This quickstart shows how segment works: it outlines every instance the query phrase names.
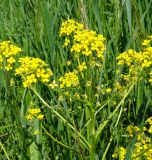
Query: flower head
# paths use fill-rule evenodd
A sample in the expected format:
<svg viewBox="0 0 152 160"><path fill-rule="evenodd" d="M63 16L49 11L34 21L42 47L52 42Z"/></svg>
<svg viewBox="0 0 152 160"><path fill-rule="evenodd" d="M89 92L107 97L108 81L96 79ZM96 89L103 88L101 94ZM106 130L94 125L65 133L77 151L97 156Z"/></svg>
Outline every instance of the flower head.
<svg viewBox="0 0 152 160"><path fill-rule="evenodd" d="M20 66L15 70L16 74L17 75L21 76L21 77L23 81L23 86L26 87L30 87L32 84L37 82L38 80L44 83L48 83L50 78L53 74L50 68L48 68L48 65L42 60L38 58L28 57L23 57L25 58L20 58L19 60Z"/></svg>
<svg viewBox="0 0 152 160"><path fill-rule="evenodd" d="M12 70L13 66L13 64L16 62L16 58L15 60L16 55L20 53L22 51L21 48L18 47L10 43L12 42L8 41L2 41L4 42L0 42L0 68L6 69L7 71Z"/></svg>

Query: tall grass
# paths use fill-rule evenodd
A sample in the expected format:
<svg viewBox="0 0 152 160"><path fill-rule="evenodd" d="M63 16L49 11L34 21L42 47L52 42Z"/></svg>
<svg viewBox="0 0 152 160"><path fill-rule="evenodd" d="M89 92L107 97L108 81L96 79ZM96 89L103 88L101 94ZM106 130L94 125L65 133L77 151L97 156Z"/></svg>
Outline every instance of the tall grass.
<svg viewBox="0 0 152 160"><path fill-rule="evenodd" d="M133 123L141 125L152 113L151 88L148 88L144 81L141 81L128 87L126 93L116 100L120 102L114 108L111 102L115 99L115 95L111 95L105 100L103 95L103 102L93 115L86 109L88 104L82 106L82 102L71 103L69 98L63 102L58 100L58 95L43 85L37 85L37 91L20 88L9 88L8 84L11 76L0 71L0 159L29 159L33 160L42 159L48 159L52 160L63 159L69 159L73 160L80 159L89 159L89 153L88 149L90 144L94 143L94 139L90 140L91 135L97 139L96 146L92 150L93 153L91 159L105 159L110 160L116 145L127 144L126 139L122 136L128 124ZM103 83L112 86L113 80L119 79L116 74L116 56L122 52L130 48L140 51L143 39L152 34L152 0L123 0L121 1L115 0L60 0L4 0L0 2L0 41L9 40L23 49L22 56L27 56L39 57L48 63L53 72L56 77L61 76L68 69L66 65L70 58L68 51L62 47L63 41L59 36L59 28L62 22L70 18L72 18L84 24L86 28L94 30L102 34L106 37L106 49L105 53L106 61L103 68L99 73L99 86ZM37 106L41 107L45 115L45 121L42 123L37 121L33 124L34 130L39 129L42 134L37 135L33 135L33 129L30 125L26 123L25 117L28 106ZM92 100L94 97L93 93L89 90ZM94 124L91 125L90 119L94 119ZM98 128L95 135L91 133ZM87 135L85 139L82 135ZM126 107L128 111L124 111Z"/></svg>

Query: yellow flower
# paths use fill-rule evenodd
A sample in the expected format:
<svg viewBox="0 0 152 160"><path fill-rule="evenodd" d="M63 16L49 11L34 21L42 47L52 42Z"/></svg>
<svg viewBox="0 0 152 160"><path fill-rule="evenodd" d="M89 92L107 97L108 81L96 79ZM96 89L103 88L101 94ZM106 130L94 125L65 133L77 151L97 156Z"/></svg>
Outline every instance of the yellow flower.
<svg viewBox="0 0 152 160"><path fill-rule="evenodd" d="M144 46L147 46L150 42L150 40L146 40L148 39L144 40L145 41L141 44Z"/></svg>
<svg viewBox="0 0 152 160"><path fill-rule="evenodd" d="M36 117L40 120L43 120L44 116L45 115L40 114Z"/></svg>
<svg viewBox="0 0 152 160"><path fill-rule="evenodd" d="M72 19L70 19L66 21L61 24L59 35L62 36L68 35L66 36L68 36L75 32L79 30L81 30L85 27L83 25L77 22Z"/></svg>
<svg viewBox="0 0 152 160"><path fill-rule="evenodd" d="M32 120L33 116L32 118L32 115L27 115L26 118L28 120Z"/></svg>
<svg viewBox="0 0 152 160"><path fill-rule="evenodd" d="M144 51L139 52L133 51L135 50L129 49L129 50L122 53L116 58L117 60L117 64L119 68L117 74L122 77L119 77L128 84L128 83L137 81L138 78L140 80L144 78L151 83L151 77L149 73L150 73L152 65L152 47L148 46L145 46L143 50ZM151 41L149 40L145 40L144 42L144 46L145 45Z"/></svg>
<svg viewBox="0 0 152 160"><path fill-rule="evenodd" d="M41 110L38 108L33 108L28 110L28 115L26 117L27 120L33 120L31 119L36 118L40 120L43 120L44 116L44 115L41 114Z"/></svg>
<svg viewBox="0 0 152 160"><path fill-rule="evenodd" d="M4 68L8 71L12 69L12 65L10 64L6 64L8 65Z"/></svg>
<svg viewBox="0 0 152 160"><path fill-rule="evenodd" d="M74 72L65 73L64 76L59 78L60 84L60 88L68 87L72 87L73 86L74 87L79 85L79 82L78 77L76 73L76 71L72 71Z"/></svg>
<svg viewBox="0 0 152 160"><path fill-rule="evenodd" d="M140 129L136 126L129 125L127 128L127 132L128 131L130 136L133 137L133 135L139 131Z"/></svg>
<svg viewBox="0 0 152 160"><path fill-rule="evenodd" d="M65 47L69 45L70 43L70 39L66 38L64 42L64 45L63 46Z"/></svg>
<svg viewBox="0 0 152 160"><path fill-rule="evenodd" d="M20 66L15 70L15 74L21 76L21 77L23 81L23 85L26 89L26 87L32 87L30 86L38 81L40 81L44 83L48 83L50 79L50 78L53 74L50 68L48 68L48 66L45 62L38 58L28 57L23 57L25 58L20 58L19 60Z"/></svg>
<svg viewBox="0 0 152 160"><path fill-rule="evenodd" d="M64 98L61 94L58 98L58 99L60 102L64 100Z"/></svg>
<svg viewBox="0 0 152 160"><path fill-rule="evenodd" d="M87 69L86 63L84 62L78 66L78 71L82 72L82 71Z"/></svg>
<svg viewBox="0 0 152 160"><path fill-rule="evenodd" d="M113 158L117 158L118 156L118 154L117 153L113 153L112 156Z"/></svg>
<svg viewBox="0 0 152 160"><path fill-rule="evenodd" d="M91 30L84 29L84 26L81 24L71 19L69 19L61 24L60 31L60 36L65 38L64 45L64 47L69 45L70 43L71 45L70 51L74 53L74 57L77 58L80 56L90 56L91 58L95 58L97 61L97 59L101 61L104 57L103 54L105 50L105 44L104 46L105 39L102 34L97 34L95 31ZM81 68L80 71L82 70Z"/></svg>
<svg viewBox="0 0 152 160"><path fill-rule="evenodd" d="M87 81L86 84L87 87L90 87L92 82L91 81Z"/></svg>
<svg viewBox="0 0 152 160"><path fill-rule="evenodd" d="M10 81L10 86L13 86L15 83L13 79L13 77Z"/></svg>
<svg viewBox="0 0 152 160"><path fill-rule="evenodd" d="M29 111L28 111L30 115L35 116L42 111L39 109L29 109Z"/></svg>
<svg viewBox="0 0 152 160"><path fill-rule="evenodd" d="M111 88L107 88L106 91L107 93L111 93L112 89Z"/></svg>
<svg viewBox="0 0 152 160"><path fill-rule="evenodd" d="M26 89L26 87L30 87L32 83L38 82L37 81L37 80L34 74L30 74L32 75L28 75L23 83L23 85Z"/></svg>
<svg viewBox="0 0 152 160"><path fill-rule="evenodd" d="M39 130L37 130L32 134L36 135L40 134Z"/></svg>
<svg viewBox="0 0 152 160"><path fill-rule="evenodd" d="M49 84L49 88L50 87L53 89L57 87L58 87L58 85L55 81L55 79L53 82Z"/></svg>
<svg viewBox="0 0 152 160"><path fill-rule="evenodd" d="M100 34L98 34L94 31L90 30L91 31L87 30L80 30L76 32L74 36L74 40L73 45L71 49L71 52L81 53L86 56L93 55L91 54L96 53L96 56L99 58L103 59L103 53L105 49L104 44L105 38Z"/></svg>
<svg viewBox="0 0 152 160"><path fill-rule="evenodd" d="M10 41L2 41L4 42L0 42L0 68L3 68L7 70L7 71L12 70L13 66L13 64L14 64L16 60L15 59L16 55L20 53L22 51L21 48L16 47L18 46L12 45Z"/></svg>
<svg viewBox="0 0 152 160"><path fill-rule="evenodd" d="M149 125L152 125L152 117L151 117L149 118L144 122L151 124Z"/></svg>
<svg viewBox="0 0 152 160"><path fill-rule="evenodd" d="M71 61L67 61L67 64L68 66L71 65Z"/></svg>
<svg viewBox="0 0 152 160"><path fill-rule="evenodd" d="M112 156L114 158L119 158L119 160L125 160L126 150L124 147L119 147L121 148L117 148L115 152Z"/></svg>
<svg viewBox="0 0 152 160"><path fill-rule="evenodd" d="M143 128L138 128L137 126L129 125L127 129L129 133L129 137L130 135L131 137L137 132L138 132L137 137L137 139L134 145L134 149L132 151L131 160L140 160L144 159L147 160L151 160L152 158L152 141L151 136L146 132L148 131L144 125ZM125 158L126 153L126 149L122 147L118 147L120 148L116 148L114 154L111 156L114 158L119 158L120 160L124 160ZM151 117L149 118L145 121L146 126L147 125L150 125L149 128L150 130L152 119L152 117Z"/></svg>
<svg viewBox="0 0 152 160"><path fill-rule="evenodd" d="M74 97L79 99L80 97L79 93L76 93L75 92Z"/></svg>

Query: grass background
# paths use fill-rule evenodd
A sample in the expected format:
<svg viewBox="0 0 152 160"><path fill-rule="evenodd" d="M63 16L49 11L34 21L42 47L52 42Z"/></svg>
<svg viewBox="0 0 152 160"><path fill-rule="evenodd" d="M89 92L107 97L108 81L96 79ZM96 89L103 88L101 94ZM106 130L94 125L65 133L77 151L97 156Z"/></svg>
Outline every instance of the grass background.
<svg viewBox="0 0 152 160"><path fill-rule="evenodd" d="M60 75L63 71L68 57L66 52L62 47L62 39L59 38L59 27L62 22L70 18L72 18L79 22L83 23L85 27L96 31L104 35L107 40L106 44L107 46L106 53L109 63L106 64L104 74L106 83L108 83L111 72L114 76L116 66L115 57L120 53L130 48L137 50L140 50L143 39L152 34L152 0L120 0L66 0L4 0L0 0L0 40L10 40L19 46L23 49L23 55L28 55L41 58L49 64L55 75ZM37 145L39 152L29 157L28 154L34 147L33 141L35 141L32 135L25 130L29 127L21 123L21 110L25 110L29 103L34 100L37 106L39 103L38 99L30 93L26 93L28 91L21 89L10 91L4 78L2 72L0 72L0 155L0 159L23 159L31 159L35 160L39 158L42 159L78 159L78 154L72 151L64 149L56 144L53 140L44 135L43 137L36 137L41 139L41 145ZM130 116L133 121L141 121L148 111L150 116L151 97L149 89L145 88L143 83L137 85L134 91L130 97L130 106L134 108L133 116ZM60 121L58 122L57 118L52 116L50 110L46 110L47 123L45 125L49 132L56 136L62 134L62 137L57 137L67 144L73 144L73 140L70 136L71 134ZM102 155L105 147L107 145L108 133L104 133L106 138L100 142L98 155L99 159ZM50 99L52 93L45 88L45 86L39 86L39 91L46 99ZM109 160L113 150L111 148L106 158ZM20 99L24 99L24 107L23 106ZM123 122L118 129L123 128ZM117 137L119 143L120 134ZM80 142L74 142L75 145ZM26 94L26 98L24 98L24 94ZM68 115L68 110L66 114Z"/></svg>

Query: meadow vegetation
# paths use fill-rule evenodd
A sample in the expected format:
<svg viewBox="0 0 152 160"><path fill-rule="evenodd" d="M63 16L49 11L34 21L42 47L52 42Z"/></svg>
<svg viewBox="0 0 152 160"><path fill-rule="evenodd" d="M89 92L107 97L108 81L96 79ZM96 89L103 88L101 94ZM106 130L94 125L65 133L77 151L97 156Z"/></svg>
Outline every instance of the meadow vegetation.
<svg viewBox="0 0 152 160"><path fill-rule="evenodd" d="M42 159L47 160L60 160L64 159L71 160L85 159L96 160L152 160L152 18L152 0L123 0L121 1L115 0L27 0L3 0L0 4L0 159L17 160L38 160Z"/></svg>

